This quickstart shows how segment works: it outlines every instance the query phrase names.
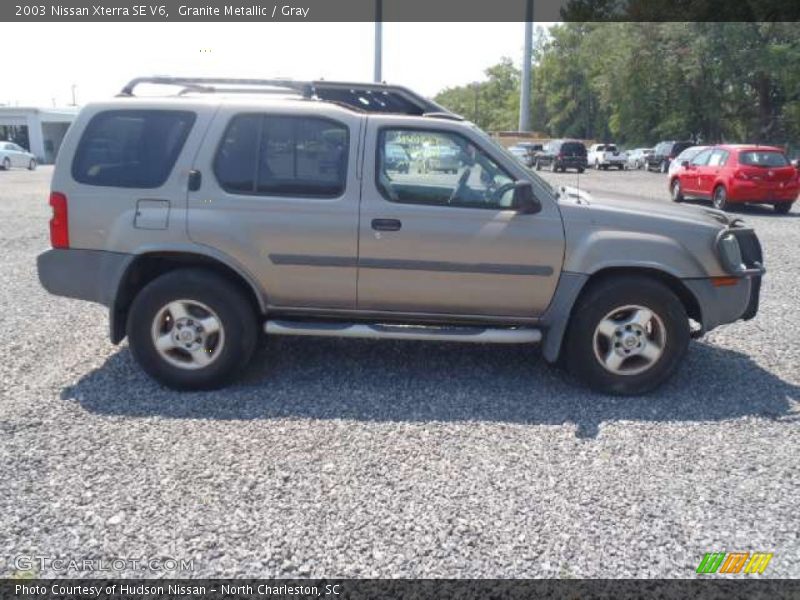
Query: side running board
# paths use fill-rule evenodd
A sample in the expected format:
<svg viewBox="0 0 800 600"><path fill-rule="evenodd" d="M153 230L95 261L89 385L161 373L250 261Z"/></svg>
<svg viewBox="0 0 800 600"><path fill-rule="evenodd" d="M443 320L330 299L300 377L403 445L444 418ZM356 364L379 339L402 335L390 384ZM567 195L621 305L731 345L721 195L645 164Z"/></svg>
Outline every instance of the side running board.
<svg viewBox="0 0 800 600"><path fill-rule="evenodd" d="M532 328L491 328L468 326L441 326L351 323L341 322L297 321L281 319L279 320L267 320L264 327L266 333L273 335L287 335L387 339L421 340L511 344L540 342L542 338L541 330Z"/></svg>

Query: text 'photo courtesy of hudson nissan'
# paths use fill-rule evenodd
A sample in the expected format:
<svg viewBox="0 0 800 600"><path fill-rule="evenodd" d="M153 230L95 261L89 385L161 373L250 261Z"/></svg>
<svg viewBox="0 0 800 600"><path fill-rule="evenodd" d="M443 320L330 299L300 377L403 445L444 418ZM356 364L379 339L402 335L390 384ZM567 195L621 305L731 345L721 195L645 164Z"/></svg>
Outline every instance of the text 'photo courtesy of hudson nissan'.
<svg viewBox="0 0 800 600"><path fill-rule="evenodd" d="M800 302L796 293L800 239L800 5L765 1L654 3L643 0L507 0L469 5L453 0L306 0L288 5L145 3L46 2L0 6L8 55L0 82L0 226L3 340L0 344L0 481L0 596L22 599L93 596L132 600L174 595L213 600L242 597L553 598L790 598L800 592L800 462Z"/></svg>

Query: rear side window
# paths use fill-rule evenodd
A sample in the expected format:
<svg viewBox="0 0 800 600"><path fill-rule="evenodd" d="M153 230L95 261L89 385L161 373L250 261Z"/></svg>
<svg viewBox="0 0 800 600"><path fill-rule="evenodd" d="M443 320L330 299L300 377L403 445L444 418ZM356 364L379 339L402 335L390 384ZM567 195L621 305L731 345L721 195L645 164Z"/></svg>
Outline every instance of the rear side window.
<svg viewBox="0 0 800 600"><path fill-rule="evenodd" d="M349 145L348 130L345 125L324 118L278 116L247 114L236 116L231 120L215 157L214 172L222 188L233 193L314 197L333 197L341 195L345 188Z"/></svg>
<svg viewBox="0 0 800 600"><path fill-rule="evenodd" d="M155 188L163 185L171 171L195 121L195 113L188 111L154 110L118 110L98 113L89 122L78 145L72 165L72 177L78 182L89 185L134 188Z"/></svg>

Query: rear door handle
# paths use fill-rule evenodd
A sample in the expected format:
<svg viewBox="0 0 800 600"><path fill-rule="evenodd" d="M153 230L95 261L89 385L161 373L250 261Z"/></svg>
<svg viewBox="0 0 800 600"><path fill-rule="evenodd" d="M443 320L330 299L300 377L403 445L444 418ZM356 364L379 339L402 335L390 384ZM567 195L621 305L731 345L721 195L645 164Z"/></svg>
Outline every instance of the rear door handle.
<svg viewBox="0 0 800 600"><path fill-rule="evenodd" d="M401 221L397 219L373 219L371 223L372 228L377 231L397 231L401 229L402 225Z"/></svg>

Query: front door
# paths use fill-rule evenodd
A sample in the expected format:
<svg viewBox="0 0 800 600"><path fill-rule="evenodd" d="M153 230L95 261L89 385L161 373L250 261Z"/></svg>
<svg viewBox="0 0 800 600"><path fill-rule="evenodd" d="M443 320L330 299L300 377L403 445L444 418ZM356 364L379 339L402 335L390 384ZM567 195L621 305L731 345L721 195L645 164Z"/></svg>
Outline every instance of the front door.
<svg viewBox="0 0 800 600"><path fill-rule="evenodd" d="M545 201L541 213L521 214L511 208L514 178L508 169L501 167L500 153L480 137L444 121L436 127L410 127L407 120L385 117L369 119L361 207L358 288L358 308L362 310L473 316L536 317L547 308L558 280L564 252L564 234L558 210L553 202ZM396 169L390 157L400 149L409 157L407 173Z"/></svg>

